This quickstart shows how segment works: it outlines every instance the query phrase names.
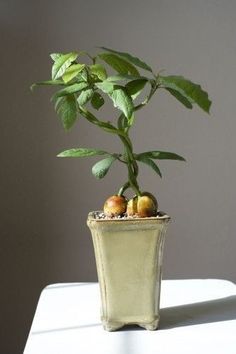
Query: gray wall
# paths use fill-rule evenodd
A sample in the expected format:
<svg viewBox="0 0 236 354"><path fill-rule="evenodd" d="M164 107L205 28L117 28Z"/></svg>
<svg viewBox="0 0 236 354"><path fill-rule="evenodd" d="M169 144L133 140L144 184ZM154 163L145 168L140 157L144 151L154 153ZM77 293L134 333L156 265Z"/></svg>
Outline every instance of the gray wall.
<svg viewBox="0 0 236 354"><path fill-rule="evenodd" d="M81 161L55 158L56 154L66 148L77 146L91 146L116 150L120 148L119 142L94 128L81 119L71 132L65 134L49 102L50 90L42 89L32 94L29 90L30 83L49 78L51 63L47 54L52 52L85 49L89 50L99 45L103 45L134 53L144 59L158 70L165 69L167 73L182 74L201 84L208 90L213 101L210 118L197 108L192 111L183 109L173 98L161 92L139 115L133 131L135 150L158 149L174 151L186 157L187 163L163 161L161 167L164 177L162 181L144 166L141 177L143 189L152 191L158 198L161 209L167 211L173 218L166 243L164 273L164 278L179 278L210 277L236 280L235 267L235 248L236 164L235 160L236 104L235 83L236 79L236 3L232 0L195 0L98 1L86 0L52 1L2 0L0 4L1 48L1 184L1 241L0 254L1 290L0 295L1 313L0 317L1 353L7 354L22 353L40 291L51 282L96 281L95 265L90 235L85 223L88 210L100 209L106 197L114 193L125 177L125 172L117 165L102 182L95 180L89 172L94 159Z"/></svg>

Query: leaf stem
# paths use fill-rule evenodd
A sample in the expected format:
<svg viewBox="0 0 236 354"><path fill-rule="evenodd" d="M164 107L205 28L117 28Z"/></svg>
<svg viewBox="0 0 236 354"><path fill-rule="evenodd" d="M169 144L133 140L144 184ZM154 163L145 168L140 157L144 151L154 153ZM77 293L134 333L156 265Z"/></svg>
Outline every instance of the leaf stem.
<svg viewBox="0 0 236 354"><path fill-rule="evenodd" d="M156 91L159 87L159 84L157 82L158 77L157 76L156 80L152 80L153 83L149 94L147 98L141 103L138 105L134 107L134 111L140 110L141 109L145 107L148 103Z"/></svg>
<svg viewBox="0 0 236 354"><path fill-rule="evenodd" d="M128 132L125 132L122 123L118 124L118 129L111 124L112 123L103 122L98 119L90 112L85 108L80 106L79 111L83 117L85 117L89 122L98 126L102 129L108 132L118 135L124 145L124 151L125 161L122 161L127 164L128 172L129 185L134 191L137 195L141 195L141 194L137 180L138 172L138 166L136 161L134 157L132 144L128 135Z"/></svg>
<svg viewBox="0 0 236 354"><path fill-rule="evenodd" d="M120 188L118 192L118 196L122 196L125 190L129 188L130 186L129 180L128 182L127 182Z"/></svg>
<svg viewBox="0 0 236 354"><path fill-rule="evenodd" d="M124 118L123 114L119 117L118 122L118 126L119 130L123 131L125 135L126 136L119 136L124 146L124 154L128 170L128 177L129 181L126 183L130 183L129 184L126 189L129 187L131 187L137 195L141 195L140 189L137 181L138 171L138 167L137 162L136 162L134 157L132 144L128 134L128 131L125 132L124 123Z"/></svg>
<svg viewBox="0 0 236 354"><path fill-rule="evenodd" d="M94 116L93 114L83 107L83 109L80 105L79 110L79 111L83 117L85 117L89 122L98 126L102 129L108 132L119 135L120 136L126 136L124 132L118 129L110 123L101 121Z"/></svg>

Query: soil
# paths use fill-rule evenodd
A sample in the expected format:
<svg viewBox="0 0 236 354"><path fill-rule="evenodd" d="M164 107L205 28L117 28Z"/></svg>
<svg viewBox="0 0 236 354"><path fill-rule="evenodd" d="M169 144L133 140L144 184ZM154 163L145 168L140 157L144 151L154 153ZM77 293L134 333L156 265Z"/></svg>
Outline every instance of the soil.
<svg viewBox="0 0 236 354"><path fill-rule="evenodd" d="M115 216L117 215L111 216L109 216L105 215L105 213L101 211L95 211L93 214L94 219L105 220L113 220L132 219L141 218L138 215L128 216L126 213L121 215ZM157 215L152 216L152 218L154 217L158 218L162 217L166 215L167 214L162 211L159 211L155 214Z"/></svg>

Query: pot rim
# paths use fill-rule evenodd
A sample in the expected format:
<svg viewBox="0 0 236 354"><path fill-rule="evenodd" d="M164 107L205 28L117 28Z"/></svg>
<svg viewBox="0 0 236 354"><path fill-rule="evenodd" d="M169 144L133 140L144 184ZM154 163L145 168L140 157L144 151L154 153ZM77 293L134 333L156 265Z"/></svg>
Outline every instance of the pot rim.
<svg viewBox="0 0 236 354"><path fill-rule="evenodd" d="M137 222L158 221L162 221L169 222L171 219L171 217L164 212L160 211L159 212L158 211L159 215L151 217L142 217L144 218L136 217L119 218L113 217L115 218L100 219L95 217L95 214L103 212L100 210L96 211L93 211L89 212L88 217L88 221L90 221L102 223L111 223L109 222L118 223L124 222L129 223Z"/></svg>

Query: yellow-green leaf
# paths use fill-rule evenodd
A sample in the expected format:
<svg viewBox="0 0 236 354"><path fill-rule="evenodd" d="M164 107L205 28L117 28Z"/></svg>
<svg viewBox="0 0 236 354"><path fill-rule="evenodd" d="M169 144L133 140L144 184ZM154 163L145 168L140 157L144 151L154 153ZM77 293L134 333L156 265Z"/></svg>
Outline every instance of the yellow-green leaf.
<svg viewBox="0 0 236 354"><path fill-rule="evenodd" d="M65 73L66 69L70 66L73 61L75 61L78 56L78 53L74 52L71 52L71 53L60 55L55 61L52 67L52 80L55 80L59 78Z"/></svg>
<svg viewBox="0 0 236 354"><path fill-rule="evenodd" d="M65 72L62 76L63 81L66 83L67 83L77 76L84 68L86 66L83 64L73 64L67 68Z"/></svg>
<svg viewBox="0 0 236 354"><path fill-rule="evenodd" d="M105 68L100 64L93 64L95 65L91 65L90 68L91 73L97 76L98 78L99 79L103 81L104 80L107 78L107 74Z"/></svg>

